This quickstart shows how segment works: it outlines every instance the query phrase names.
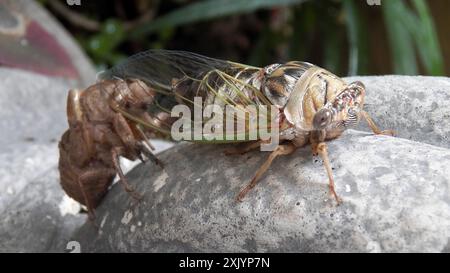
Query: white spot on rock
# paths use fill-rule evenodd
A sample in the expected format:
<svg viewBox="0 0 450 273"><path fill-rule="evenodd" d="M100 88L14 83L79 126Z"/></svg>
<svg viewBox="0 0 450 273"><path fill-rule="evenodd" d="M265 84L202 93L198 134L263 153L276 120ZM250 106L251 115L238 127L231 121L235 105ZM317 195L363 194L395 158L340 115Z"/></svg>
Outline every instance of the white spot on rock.
<svg viewBox="0 0 450 273"><path fill-rule="evenodd" d="M106 222L106 218L107 219L109 215L108 211L103 218L100 225L100 228L104 228L103 227Z"/></svg>
<svg viewBox="0 0 450 273"><path fill-rule="evenodd" d="M368 252L373 253L379 253L381 252L381 248L379 243L374 241L369 241L366 247L366 250L367 248Z"/></svg>
<svg viewBox="0 0 450 273"><path fill-rule="evenodd" d="M10 187L8 187L6 191L8 194L13 195L14 194L14 190Z"/></svg>
<svg viewBox="0 0 450 273"><path fill-rule="evenodd" d="M122 219L121 218L121 223L126 225L130 222L133 217L133 213L129 210L127 210L124 215Z"/></svg>
<svg viewBox="0 0 450 273"><path fill-rule="evenodd" d="M197 182L201 181L201 178L197 178L196 181Z"/></svg>
<svg viewBox="0 0 450 273"><path fill-rule="evenodd" d="M168 174L164 171L154 182L153 184L154 188L154 192L158 192L165 184L168 177Z"/></svg>
<svg viewBox="0 0 450 273"><path fill-rule="evenodd" d="M136 228L136 226L135 225L131 225L130 230L131 232L135 232Z"/></svg>
<svg viewBox="0 0 450 273"><path fill-rule="evenodd" d="M64 216L68 214L77 215L79 212L81 208L81 205L73 199L66 195L64 195L61 201L58 206L61 216Z"/></svg>
<svg viewBox="0 0 450 273"><path fill-rule="evenodd" d="M345 187L345 192L349 193L350 191L351 193L351 188L349 184L346 184Z"/></svg>

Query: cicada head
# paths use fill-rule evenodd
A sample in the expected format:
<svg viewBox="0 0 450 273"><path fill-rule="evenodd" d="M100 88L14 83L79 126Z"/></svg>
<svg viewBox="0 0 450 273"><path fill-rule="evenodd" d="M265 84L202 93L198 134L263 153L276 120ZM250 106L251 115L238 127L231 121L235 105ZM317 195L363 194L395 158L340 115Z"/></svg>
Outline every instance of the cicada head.
<svg viewBox="0 0 450 273"><path fill-rule="evenodd" d="M359 120L361 111L364 105L365 91L365 87L362 82L356 81L346 86L344 90L339 93L333 100L329 102L320 110L314 115L313 126L315 130L321 130L331 128L336 128L343 129L357 124Z"/></svg>

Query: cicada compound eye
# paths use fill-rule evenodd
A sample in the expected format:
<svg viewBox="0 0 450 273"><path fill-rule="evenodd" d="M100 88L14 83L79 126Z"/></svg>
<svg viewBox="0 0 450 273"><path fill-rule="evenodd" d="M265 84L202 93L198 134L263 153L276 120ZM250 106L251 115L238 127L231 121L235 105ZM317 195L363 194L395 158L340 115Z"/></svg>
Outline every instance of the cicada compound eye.
<svg viewBox="0 0 450 273"><path fill-rule="evenodd" d="M332 121L332 114L331 110L327 109L322 109L316 113L313 120L313 126L315 130L321 130L326 128Z"/></svg>

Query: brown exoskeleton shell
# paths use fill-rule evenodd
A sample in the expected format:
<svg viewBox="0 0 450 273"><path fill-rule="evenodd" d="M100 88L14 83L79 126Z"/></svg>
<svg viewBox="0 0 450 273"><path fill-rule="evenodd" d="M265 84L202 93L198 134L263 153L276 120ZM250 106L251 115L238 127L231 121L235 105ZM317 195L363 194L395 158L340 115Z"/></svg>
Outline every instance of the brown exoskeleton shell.
<svg viewBox="0 0 450 273"><path fill-rule="evenodd" d="M92 218L93 209L98 205L108 189L117 173L118 173L124 186L134 197L139 198L124 178L119 165L119 155L133 161L141 157L142 153L154 159L147 147L142 144L144 137L134 123L127 121L122 114L113 109L124 104L132 111L143 112L138 110L152 99L154 94L150 88L140 81L134 80L128 81L112 80L110 81L103 81L91 86L85 90L70 90L67 102L67 112L69 128L63 135L59 145L60 154L59 167L61 182L63 188L69 196L87 207Z"/></svg>

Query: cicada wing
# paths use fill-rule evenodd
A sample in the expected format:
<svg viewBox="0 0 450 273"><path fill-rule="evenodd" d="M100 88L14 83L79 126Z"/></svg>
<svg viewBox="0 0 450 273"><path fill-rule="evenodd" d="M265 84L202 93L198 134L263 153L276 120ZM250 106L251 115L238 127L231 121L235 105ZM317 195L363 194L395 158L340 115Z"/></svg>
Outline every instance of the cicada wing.
<svg viewBox="0 0 450 273"><path fill-rule="evenodd" d="M250 67L240 67L233 70L223 71L215 70L206 77L204 79L202 83L207 91L208 98L207 105L218 105L222 106L222 119L214 119L212 124L210 120L204 125L209 127L212 125L223 133L224 142L235 142L257 140L259 137L259 131L264 130L270 130L272 116L270 116L272 104L268 100L263 94L260 89L261 73L261 69ZM262 120L266 121L261 123Z"/></svg>
<svg viewBox="0 0 450 273"><path fill-rule="evenodd" d="M186 77L196 79L207 72L216 69L221 70L225 70L233 66L233 63L200 55L199 54L183 51L159 50L149 50L137 54L130 57L123 62L112 68L101 75L103 79L119 78L124 79L130 78L142 80L150 86L154 88L162 88L167 91L171 90L174 79L181 79Z"/></svg>
<svg viewBox="0 0 450 273"><path fill-rule="evenodd" d="M160 116L166 117L176 105L185 104L193 110L195 106L201 110L210 105L218 105L224 109L222 122L217 121L213 126L225 129L226 119L231 119L226 108L239 111L250 105L270 105L270 103L260 90L260 68L212 58L189 52L181 51L157 50L150 50L135 55L129 58L122 63L105 72L101 75L101 79L120 79L124 80L131 79L140 80L157 93L154 99L148 106L146 110L151 119L156 120L155 124L150 124L143 122L124 109L119 110L146 127L158 126L166 132L170 130L173 119L165 118L158 120ZM235 135L248 135L249 126L239 128L236 124L242 124L242 116L236 116L234 120L236 125ZM203 100L200 105L196 105L194 97L199 97ZM252 117L248 114L243 117L247 123ZM193 125L195 121L192 114L191 119ZM206 123L208 118L202 122Z"/></svg>

